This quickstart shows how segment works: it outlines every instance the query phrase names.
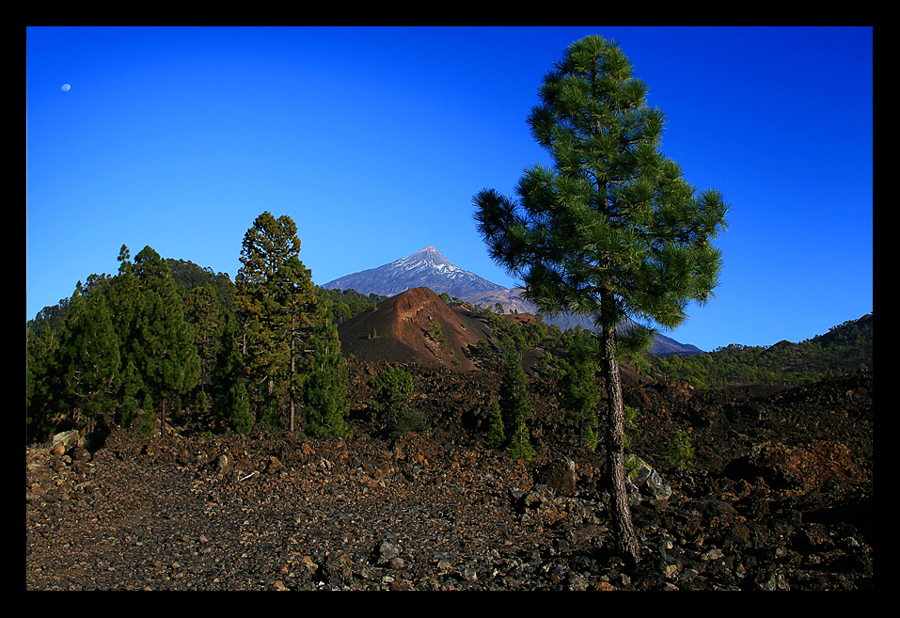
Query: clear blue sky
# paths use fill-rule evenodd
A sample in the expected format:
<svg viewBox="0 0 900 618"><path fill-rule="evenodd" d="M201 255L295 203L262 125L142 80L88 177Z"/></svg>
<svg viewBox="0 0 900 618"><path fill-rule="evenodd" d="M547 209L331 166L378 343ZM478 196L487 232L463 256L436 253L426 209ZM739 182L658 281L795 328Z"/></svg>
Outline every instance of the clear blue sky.
<svg viewBox="0 0 900 618"><path fill-rule="evenodd" d="M387 263L432 245L456 265L502 285L516 285L490 260L474 225L472 197L485 187L510 195L524 168L549 161L531 137L525 123L542 78L571 42L592 33L617 40L650 90L649 104L660 106L669 117L662 150L682 166L687 180L699 189L718 188L732 208L729 231L717 241L725 256L718 296L668 336L707 350L731 343L762 345L807 339L873 309L873 32L871 28L596 28L28 28L26 42L26 319L70 294L91 273L115 274L120 246L127 245L133 256L148 244L163 256L189 260L236 277L243 235L262 211L288 215L297 223L303 261L317 284Z"/></svg>

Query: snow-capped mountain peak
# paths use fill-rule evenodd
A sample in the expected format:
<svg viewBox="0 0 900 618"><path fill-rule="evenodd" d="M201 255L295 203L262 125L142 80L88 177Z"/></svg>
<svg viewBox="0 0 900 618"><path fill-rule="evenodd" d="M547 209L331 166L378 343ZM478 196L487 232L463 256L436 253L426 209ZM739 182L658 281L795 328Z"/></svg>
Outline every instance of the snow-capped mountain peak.
<svg viewBox="0 0 900 618"><path fill-rule="evenodd" d="M446 292L452 297L464 297L480 292L506 289L501 286L486 280L473 273L462 269L454 265L433 246L428 246L420 251L380 267L363 271L334 280L321 287L328 289L352 289L364 294L373 293L386 296L392 296L417 287L428 287L438 294Z"/></svg>

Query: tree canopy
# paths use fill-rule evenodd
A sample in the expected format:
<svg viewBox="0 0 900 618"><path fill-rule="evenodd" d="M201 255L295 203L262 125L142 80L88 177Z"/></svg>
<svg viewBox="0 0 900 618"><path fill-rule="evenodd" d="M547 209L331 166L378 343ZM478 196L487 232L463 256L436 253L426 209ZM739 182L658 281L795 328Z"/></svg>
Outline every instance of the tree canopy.
<svg viewBox="0 0 900 618"><path fill-rule="evenodd" d="M38 439L59 426L90 426L97 415L108 414L125 427L140 415L145 431L166 430L168 412L200 417L246 434L258 423L293 426L298 409L304 430L315 437L347 436L346 369L335 324L376 301L355 293L325 293L312 284L310 272L298 258L300 246L294 222L287 216L276 218L267 212L258 217L245 236L238 282L188 261L162 258L148 245L133 260L127 247L120 248L118 275L90 275L83 286L80 281L71 297L43 310L26 325L26 401L29 437ZM343 303L337 311L329 300L333 295Z"/></svg>

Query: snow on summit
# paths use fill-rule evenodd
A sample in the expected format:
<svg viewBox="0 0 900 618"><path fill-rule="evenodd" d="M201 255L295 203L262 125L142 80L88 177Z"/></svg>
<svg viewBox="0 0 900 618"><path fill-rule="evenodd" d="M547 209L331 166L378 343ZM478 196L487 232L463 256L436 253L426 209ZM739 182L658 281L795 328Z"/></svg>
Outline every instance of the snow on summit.
<svg viewBox="0 0 900 618"><path fill-rule="evenodd" d="M464 298L473 294L486 291L501 290L505 288L480 277L474 273L462 269L454 265L433 246L428 246L422 250L380 267L363 271L336 279L322 286L327 289L355 290L359 293L392 296L416 287L428 287L438 294L446 292L452 297Z"/></svg>

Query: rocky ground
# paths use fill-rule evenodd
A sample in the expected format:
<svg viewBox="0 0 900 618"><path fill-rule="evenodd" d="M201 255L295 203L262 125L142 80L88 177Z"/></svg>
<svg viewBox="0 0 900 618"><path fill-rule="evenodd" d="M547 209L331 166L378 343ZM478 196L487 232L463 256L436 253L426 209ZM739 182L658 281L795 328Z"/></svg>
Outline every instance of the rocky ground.
<svg viewBox="0 0 900 618"><path fill-rule="evenodd" d="M533 463L514 462L482 444L487 409L500 384L497 374L406 366L416 377L415 405L427 414L430 430L393 440L381 436L368 408L368 379L381 365L352 361L353 439L313 442L285 432L259 432L250 437L214 435L176 428L152 439L115 427L77 442L75 435L58 436L58 443L26 448L26 588L30 590L536 590L872 590L874 583L873 380L871 371L769 395L694 390L682 384L628 384L625 401L640 411L630 434L633 452L658 473L634 487L632 511L642 550L637 570L628 571L613 551L601 454L576 449L577 436L556 403L551 382L532 377L528 385L535 414L532 429L539 456ZM677 429L687 430L696 451L694 470L672 469L666 459L666 446Z"/></svg>

